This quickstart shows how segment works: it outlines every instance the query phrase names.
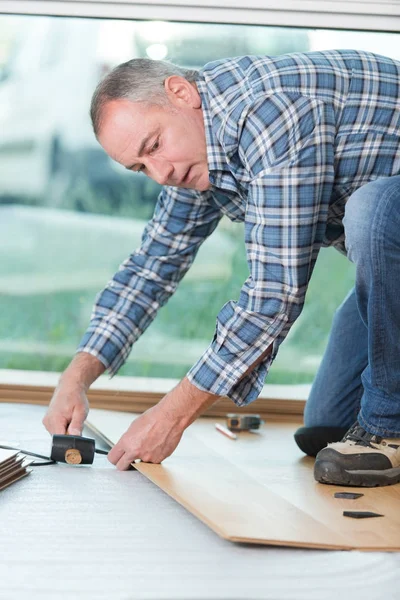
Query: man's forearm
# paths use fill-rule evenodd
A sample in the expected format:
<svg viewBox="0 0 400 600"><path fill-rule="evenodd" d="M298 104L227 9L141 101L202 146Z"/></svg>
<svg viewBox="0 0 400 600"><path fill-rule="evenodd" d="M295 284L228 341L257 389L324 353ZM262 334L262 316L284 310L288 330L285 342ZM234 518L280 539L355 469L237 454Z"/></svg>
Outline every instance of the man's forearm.
<svg viewBox="0 0 400 600"><path fill-rule="evenodd" d="M105 367L100 360L88 353L84 352L80 352L75 355L71 362L60 378L60 383L63 384L67 383L71 384L75 384L82 388L86 392L94 381L105 371Z"/></svg>
<svg viewBox="0 0 400 600"><path fill-rule="evenodd" d="M168 413L169 411L181 420L182 424L186 427L190 424L208 408L221 398L221 396L212 394L201 390L194 385L185 377L174 390L165 396L160 403ZM240 379L245 377L264 360L272 353L272 343L247 370Z"/></svg>
<svg viewBox="0 0 400 600"><path fill-rule="evenodd" d="M201 390L195 386L185 377L179 384L160 401L158 405L164 410L166 415L180 422L184 429L188 426L208 408L216 402L221 397Z"/></svg>

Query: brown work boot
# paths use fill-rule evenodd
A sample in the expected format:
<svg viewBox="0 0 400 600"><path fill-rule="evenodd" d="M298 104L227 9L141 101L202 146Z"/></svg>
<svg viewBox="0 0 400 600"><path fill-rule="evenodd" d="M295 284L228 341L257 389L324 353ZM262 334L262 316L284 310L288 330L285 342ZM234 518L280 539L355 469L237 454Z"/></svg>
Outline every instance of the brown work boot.
<svg viewBox="0 0 400 600"><path fill-rule="evenodd" d="M319 483L349 486L373 487L391 485L400 482L400 439L389 439L366 432L357 421L348 431L340 442L329 444L317 454L314 467L314 477Z"/></svg>

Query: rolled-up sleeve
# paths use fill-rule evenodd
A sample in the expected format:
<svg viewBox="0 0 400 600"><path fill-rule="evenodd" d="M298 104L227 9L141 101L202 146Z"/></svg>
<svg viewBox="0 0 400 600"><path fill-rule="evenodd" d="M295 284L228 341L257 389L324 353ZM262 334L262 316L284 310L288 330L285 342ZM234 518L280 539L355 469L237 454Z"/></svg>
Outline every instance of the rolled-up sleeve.
<svg viewBox="0 0 400 600"><path fill-rule="evenodd" d="M176 290L178 284L192 264L201 244L215 229L221 217L220 209L212 202L212 193L172 188L164 188L159 197L153 217L143 232L141 247L125 260L103 291L98 294L89 326L76 352L86 352L98 358L113 376L129 355L132 346L156 316L158 310Z"/></svg>
<svg viewBox="0 0 400 600"><path fill-rule="evenodd" d="M295 94L277 94L255 103L242 118L239 153L243 169L249 176L245 226L245 238L249 275L242 288L237 301L228 301L218 314L214 339L203 355L188 373L189 380L197 387L215 394L228 396L239 406L248 404L259 395L270 366L276 355L279 347L302 310L308 284L323 238L334 176L334 117L322 102ZM249 373L244 375L272 344L272 353Z"/></svg>

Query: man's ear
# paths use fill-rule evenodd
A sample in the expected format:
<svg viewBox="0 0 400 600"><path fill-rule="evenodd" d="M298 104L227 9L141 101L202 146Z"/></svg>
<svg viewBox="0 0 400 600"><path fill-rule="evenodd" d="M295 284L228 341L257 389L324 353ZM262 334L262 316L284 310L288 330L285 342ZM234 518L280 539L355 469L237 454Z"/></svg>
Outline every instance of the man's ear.
<svg viewBox="0 0 400 600"><path fill-rule="evenodd" d="M196 85L191 83L183 77L176 75L172 75L165 80L164 85L165 91L171 103L177 107L200 108L201 104L201 98L198 92Z"/></svg>

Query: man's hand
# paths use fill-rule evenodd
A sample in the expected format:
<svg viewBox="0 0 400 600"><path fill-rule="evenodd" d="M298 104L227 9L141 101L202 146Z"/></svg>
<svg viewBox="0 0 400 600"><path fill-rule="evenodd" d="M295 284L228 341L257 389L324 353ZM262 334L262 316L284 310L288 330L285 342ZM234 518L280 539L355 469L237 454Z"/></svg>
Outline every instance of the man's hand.
<svg viewBox="0 0 400 600"><path fill-rule="evenodd" d="M51 400L48 410L43 420L44 425L50 434L59 434L82 435L83 425L89 410L89 405L86 393L91 383L104 371L104 367L100 361L94 357L86 353L80 353L75 356L66 370L63 374Z"/></svg>
<svg viewBox="0 0 400 600"><path fill-rule="evenodd" d="M127 470L135 459L140 459L144 462L153 463L159 463L173 453L181 438L185 428L182 423L165 414L158 403L157 405L149 409L132 422L129 428L122 436L118 442L108 454L108 460L120 470Z"/></svg>
<svg viewBox="0 0 400 600"><path fill-rule="evenodd" d="M193 385L185 378L155 406L149 409L135 420L108 454L108 460L120 470L127 470L132 462L136 459L140 459L144 462L159 463L172 454L179 442L186 427L192 423L201 412L214 403L219 397L200 390Z"/></svg>
<svg viewBox="0 0 400 600"><path fill-rule="evenodd" d="M80 386L75 384L64 384L60 383L56 389L51 401L47 412L43 420L43 424L51 434L59 434L82 435L83 424L89 411L89 405L85 390Z"/></svg>

